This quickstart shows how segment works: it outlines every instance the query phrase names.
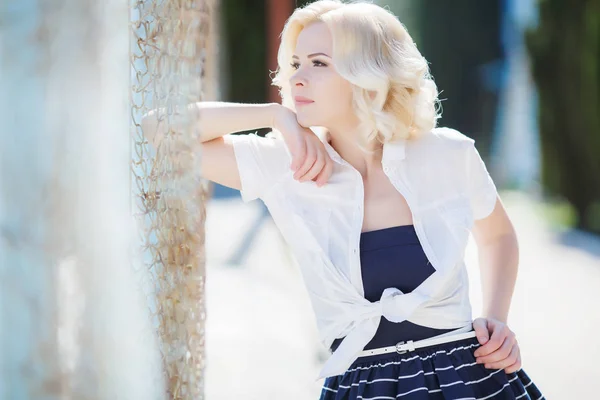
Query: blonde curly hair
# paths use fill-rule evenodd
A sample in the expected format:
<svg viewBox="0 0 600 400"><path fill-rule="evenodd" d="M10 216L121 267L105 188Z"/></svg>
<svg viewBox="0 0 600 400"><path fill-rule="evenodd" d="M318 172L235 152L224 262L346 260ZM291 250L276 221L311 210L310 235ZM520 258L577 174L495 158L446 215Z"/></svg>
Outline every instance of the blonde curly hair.
<svg viewBox="0 0 600 400"><path fill-rule="evenodd" d="M438 117L438 90L430 74L428 63L420 53L405 27L394 14L377 5L364 2L344 3L338 0L318 0L304 7L296 9L287 21L281 35L281 42L278 53L278 65L272 84L278 86L283 105L294 110L294 105L291 95L290 78L294 72L290 62L299 35L303 28L314 22L325 22L333 37L333 61L336 69L341 76L352 84L354 110L361 121L361 141L365 144L374 140L384 143L399 138L415 138L436 127Z"/></svg>

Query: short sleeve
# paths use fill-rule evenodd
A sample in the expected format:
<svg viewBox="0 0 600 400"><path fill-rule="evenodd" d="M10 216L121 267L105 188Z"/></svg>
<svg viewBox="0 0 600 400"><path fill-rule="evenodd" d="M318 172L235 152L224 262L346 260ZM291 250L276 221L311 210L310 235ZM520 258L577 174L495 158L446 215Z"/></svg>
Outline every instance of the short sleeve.
<svg viewBox="0 0 600 400"><path fill-rule="evenodd" d="M266 137L262 137L255 134L233 135L228 135L224 136L225 140L231 142L233 147L241 183L241 194L243 202L249 202L258 198L263 198L268 192L290 169L291 158L284 141L270 134Z"/></svg>
<svg viewBox="0 0 600 400"><path fill-rule="evenodd" d="M484 162L475 146L475 141L469 137L467 145L467 155L466 153L468 186L469 196L473 212L473 216L475 220L483 219L489 215L493 210L496 203L497 195L497 189L488 171Z"/></svg>

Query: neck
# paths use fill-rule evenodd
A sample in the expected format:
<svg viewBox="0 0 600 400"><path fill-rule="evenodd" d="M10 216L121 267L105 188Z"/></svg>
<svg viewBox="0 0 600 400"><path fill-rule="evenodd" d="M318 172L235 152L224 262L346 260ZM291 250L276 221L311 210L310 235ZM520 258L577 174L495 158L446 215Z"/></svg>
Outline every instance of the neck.
<svg viewBox="0 0 600 400"><path fill-rule="evenodd" d="M356 169L364 178L368 177L371 173L381 170L382 156L382 146L379 142L375 141L369 143L364 147L371 152L366 154L358 145L359 130L355 127L354 129L343 129L328 128L326 136L332 147L342 158Z"/></svg>

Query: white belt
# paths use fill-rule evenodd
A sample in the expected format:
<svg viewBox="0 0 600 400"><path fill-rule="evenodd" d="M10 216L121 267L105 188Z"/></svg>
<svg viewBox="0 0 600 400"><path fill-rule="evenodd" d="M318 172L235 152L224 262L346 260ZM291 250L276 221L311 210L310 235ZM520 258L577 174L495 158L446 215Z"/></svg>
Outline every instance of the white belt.
<svg viewBox="0 0 600 400"><path fill-rule="evenodd" d="M471 325L430 338L422 340L414 341L410 340L405 342L403 341L399 342L394 346L384 347L361 351L356 357L362 357L396 352L399 354L403 354L410 351L413 351L418 348L422 348L435 345L476 337L476 332L473 330ZM464 332L469 329L471 331Z"/></svg>

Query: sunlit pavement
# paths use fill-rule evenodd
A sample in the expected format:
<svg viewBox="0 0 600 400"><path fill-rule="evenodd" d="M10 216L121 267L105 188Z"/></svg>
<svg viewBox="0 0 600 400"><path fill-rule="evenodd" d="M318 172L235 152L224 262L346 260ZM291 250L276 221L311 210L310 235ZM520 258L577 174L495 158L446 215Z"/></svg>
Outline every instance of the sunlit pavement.
<svg viewBox="0 0 600 400"><path fill-rule="evenodd" d="M539 205L522 195L507 193L502 196L519 238L520 250L519 274L509 317L509 325L517 335L521 350L523 367L549 400L600 399L600 393L595 384L600 378L600 367L597 362L600 357L600 346L595 339L595 333L600 331L600 238L577 231L560 232L550 228L541 216ZM475 246L470 246L467 258L471 283L471 297L475 316L480 308L479 283Z"/></svg>
<svg viewBox="0 0 600 400"><path fill-rule="evenodd" d="M323 380L314 381L325 354L319 343L310 305L299 271L289 255L270 217L262 218L264 210L260 200L245 204L238 197L212 200L208 206L207 229L207 349L206 394L209 400L232 399L317 399ZM595 343L594 333L600 330L600 239L574 232L566 233L553 232L542 220L536 203L520 194L503 193L502 197L517 231L520 244L520 268L508 325L516 332L521 348L523 367L549 399L600 399L600 393L595 393L595 379L600 379L600 368L595 364L600 357L600 346ZM467 261L471 283L470 287L474 317L481 311L476 249L472 240L467 250ZM249 240L247 233L254 231L253 240Z"/></svg>

